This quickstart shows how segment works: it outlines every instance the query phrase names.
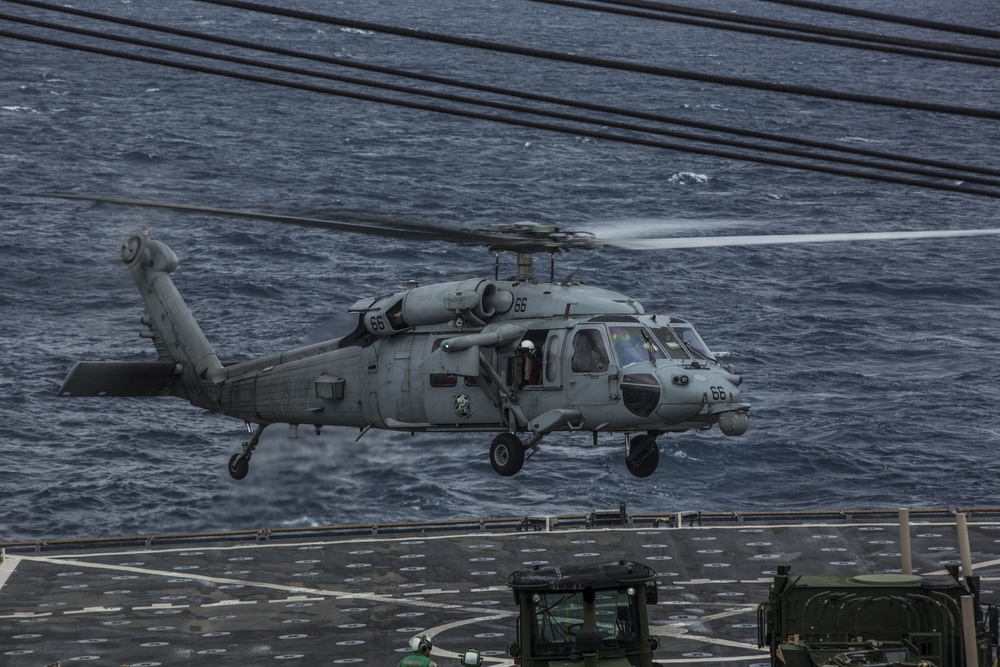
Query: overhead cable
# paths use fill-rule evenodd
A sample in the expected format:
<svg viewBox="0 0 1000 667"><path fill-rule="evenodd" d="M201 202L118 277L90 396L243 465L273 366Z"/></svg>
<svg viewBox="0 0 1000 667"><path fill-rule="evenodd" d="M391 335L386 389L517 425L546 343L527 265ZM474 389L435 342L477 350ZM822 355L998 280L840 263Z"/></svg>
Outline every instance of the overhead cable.
<svg viewBox="0 0 1000 667"><path fill-rule="evenodd" d="M709 147L693 146L644 137L618 134L585 127L560 125L526 118L520 118L407 100L333 88L297 81L284 80L161 58L113 50L87 45L0 30L0 36L65 48L226 77L373 102L494 122L605 140L685 152L844 176L996 198L1000 199L1000 190L971 187L952 181L936 181L847 169L828 165L806 163L762 156L739 153Z"/></svg>
<svg viewBox="0 0 1000 667"><path fill-rule="evenodd" d="M1000 66L1000 51L953 44L896 37L886 35L782 21L766 18L642 0L528 0L533 2L703 27L713 29L759 35L783 39L888 53L907 56L994 67Z"/></svg>
<svg viewBox="0 0 1000 667"><path fill-rule="evenodd" d="M935 21L847 7L809 0L758 0L760 1L831 13L855 16L879 21L912 26L952 33L996 39L1000 39L1000 31L984 28Z"/></svg>
<svg viewBox="0 0 1000 667"><path fill-rule="evenodd" d="M894 165L882 165L878 167L921 175L971 181L993 185L994 181L969 175L974 173L1000 177L1000 170L872 150L755 131L608 106L422 74L394 68L366 64L347 59L264 45L83 10L65 7L58 10L64 13L210 42L304 59L493 94L597 112L736 135L783 144L801 146L842 154L857 155L953 171L948 173L904 169ZM334 80L354 84L437 98L577 121L613 125L618 128L786 155L825 160L870 167L873 163L730 140L722 138L612 122L602 119L574 117L549 113L537 108L517 107L500 103L437 93L423 89L404 88L378 82L276 65L111 34L0 13L0 18L41 27L181 53Z"/></svg>
<svg viewBox="0 0 1000 667"><path fill-rule="evenodd" d="M773 92L892 107L1000 120L1000 111L996 110L896 99L883 96L859 94L811 87L715 75L617 60L591 57L442 34L333 16L269 6L243 0L194 0L199 2L339 26L491 51L585 65L601 68ZM27 0L7 0L24 4L35 4Z"/></svg>
<svg viewBox="0 0 1000 667"><path fill-rule="evenodd" d="M242 0L194 0L194 1L350 28L498 52L609 69L736 87L898 108L1000 120L1000 110L913 101L874 95L859 94L818 88L715 75L609 59L590 57L442 34L425 31L269 6ZM41 8L53 11L62 11L63 7L33 0L3 0L8 2Z"/></svg>

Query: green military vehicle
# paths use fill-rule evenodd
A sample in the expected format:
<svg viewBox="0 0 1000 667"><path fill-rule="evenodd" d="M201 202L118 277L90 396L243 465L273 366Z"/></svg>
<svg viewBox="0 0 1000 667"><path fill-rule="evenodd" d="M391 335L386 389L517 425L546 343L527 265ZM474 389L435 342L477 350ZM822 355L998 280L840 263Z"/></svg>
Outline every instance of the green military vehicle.
<svg viewBox="0 0 1000 667"><path fill-rule="evenodd" d="M758 607L759 646L770 648L771 664L776 667L830 667L846 665L865 665L887 667L993 667L997 638L997 608L980 606L980 580L978 576L959 577L958 567L949 567L946 575L879 574L845 575L792 575L788 565L779 567L771 588L769 600Z"/></svg>
<svg viewBox="0 0 1000 667"><path fill-rule="evenodd" d="M658 640L649 636L647 606L657 602L656 572L647 566L636 562L620 561L608 563L564 567L539 566L514 572L507 580L519 610L517 625L517 641L508 647L509 654L523 667L552 667L581 662L588 667L600 663L604 667L653 667L652 653L658 647Z"/></svg>

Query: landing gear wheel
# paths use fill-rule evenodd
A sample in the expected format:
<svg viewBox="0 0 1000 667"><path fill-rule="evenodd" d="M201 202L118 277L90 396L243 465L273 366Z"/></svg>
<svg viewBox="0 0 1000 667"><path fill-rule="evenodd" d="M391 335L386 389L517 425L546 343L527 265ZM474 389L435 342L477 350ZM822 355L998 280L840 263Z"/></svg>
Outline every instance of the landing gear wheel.
<svg viewBox="0 0 1000 667"><path fill-rule="evenodd" d="M493 440L490 451L490 461L495 473L507 477L512 476L521 470L525 459L525 450L523 444L517 436L511 433L502 433Z"/></svg>
<svg viewBox="0 0 1000 667"><path fill-rule="evenodd" d="M630 449L626 456L626 465L629 472L637 478L646 478L653 474L658 466L659 458L659 450L654 436L642 435L631 439Z"/></svg>
<svg viewBox="0 0 1000 667"><path fill-rule="evenodd" d="M237 480L241 480L245 478L249 471L249 456L242 454L234 454L229 461L228 470L231 477Z"/></svg>

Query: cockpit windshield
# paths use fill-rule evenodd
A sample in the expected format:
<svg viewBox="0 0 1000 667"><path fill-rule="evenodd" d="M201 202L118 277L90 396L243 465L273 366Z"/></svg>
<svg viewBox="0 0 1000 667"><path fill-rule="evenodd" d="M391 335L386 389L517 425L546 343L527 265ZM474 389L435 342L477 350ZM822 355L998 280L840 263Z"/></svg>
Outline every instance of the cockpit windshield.
<svg viewBox="0 0 1000 667"><path fill-rule="evenodd" d="M535 657L568 656L575 652L576 635L583 629L583 592L535 593L531 629ZM620 649L631 651L639 648L638 606L636 598L625 590L615 591L598 591L595 600L597 629L600 633L604 649Z"/></svg>
<svg viewBox="0 0 1000 667"><path fill-rule="evenodd" d="M664 347L671 358L678 359L689 358L693 355L696 357L711 361L716 361L715 357L693 327L686 323L682 325L675 324L669 327L659 327L653 329L655 336Z"/></svg>
<svg viewBox="0 0 1000 667"><path fill-rule="evenodd" d="M660 343L650 334L646 328L639 326L617 326L613 325L608 327L610 339L619 363L622 367L639 362L654 362L658 359L666 359L667 357Z"/></svg>

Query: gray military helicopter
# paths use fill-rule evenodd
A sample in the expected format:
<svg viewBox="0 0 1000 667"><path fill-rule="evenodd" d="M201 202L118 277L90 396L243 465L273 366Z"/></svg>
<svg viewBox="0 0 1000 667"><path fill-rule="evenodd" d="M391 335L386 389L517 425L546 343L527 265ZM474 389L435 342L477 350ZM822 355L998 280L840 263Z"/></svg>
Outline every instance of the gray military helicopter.
<svg viewBox="0 0 1000 667"><path fill-rule="evenodd" d="M388 216L352 215L348 221L82 195L53 196L256 219L394 238L487 247L497 254L494 279L464 278L433 285L408 284L404 291L359 300L348 310L359 318L356 329L342 337L244 362L221 362L169 277L179 264L174 252L143 229L130 234L120 247L121 259L131 273L146 305L141 336L152 341L159 355L158 361L88 361L76 363L59 391L59 396L177 396L199 407L243 420L251 435L227 466L233 479L243 479L265 427L286 423L293 437L300 425L357 427L363 436L371 428L410 432L498 432L490 447L490 462L498 475L515 476L546 434L561 430L599 433L624 433L626 468L640 479L653 474L659 462L658 435L717 427L728 436L741 436L748 430L750 405L741 399L742 378L731 365L722 365L690 322L672 315L647 314L638 302L625 295L555 277L555 253L603 248L654 249L1000 234L998 229L603 240L588 232L568 232L554 226L523 222L483 230L455 229ZM506 251L517 253L517 274L501 280L499 256ZM536 278L532 259L541 252L551 255L549 280Z"/></svg>

